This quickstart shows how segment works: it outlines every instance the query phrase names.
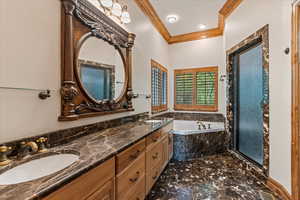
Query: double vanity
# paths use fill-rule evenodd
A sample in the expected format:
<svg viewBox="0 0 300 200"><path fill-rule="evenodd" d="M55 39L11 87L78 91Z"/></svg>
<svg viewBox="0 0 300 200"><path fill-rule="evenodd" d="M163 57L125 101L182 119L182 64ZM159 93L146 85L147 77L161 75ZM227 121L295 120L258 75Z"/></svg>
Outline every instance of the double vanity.
<svg viewBox="0 0 300 200"><path fill-rule="evenodd" d="M47 152L34 154L22 160L14 160L8 165L0 168L0 199L10 199L17 200L34 199L57 200L61 199L68 200L87 200L138 199L143 200L150 191L153 186L172 156L173 152L173 136L170 132L173 127L173 121L167 118L162 120L138 120L134 122L129 122L119 126L112 128L105 129L101 131L78 138L68 143L51 148ZM16 172L20 173L18 177L8 176ZM33 175L24 178L24 172ZM58 168L67 165L62 169ZM23 168L18 172L20 167Z"/></svg>

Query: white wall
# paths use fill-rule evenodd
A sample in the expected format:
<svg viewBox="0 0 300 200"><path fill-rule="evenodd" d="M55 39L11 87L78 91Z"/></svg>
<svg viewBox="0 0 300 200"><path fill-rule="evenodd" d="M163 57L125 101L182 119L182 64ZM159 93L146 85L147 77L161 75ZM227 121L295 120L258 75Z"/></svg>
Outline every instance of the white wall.
<svg viewBox="0 0 300 200"><path fill-rule="evenodd" d="M284 55L284 49L290 46L291 24L291 0L246 0L240 5L226 21L224 42L226 50L232 47L265 25L269 23L270 55L270 176L279 182L291 192L291 66L290 55Z"/></svg>
<svg viewBox="0 0 300 200"><path fill-rule="evenodd" d="M60 57L60 0L31 0L23 1L1 0L0 3L0 42L0 86L19 87L49 89L53 90L50 98L44 101L37 98L38 92L14 90L6 90L0 89L0 143L24 137L37 135L48 132L91 123L142 112L150 111L151 106L149 101L144 97L134 100L134 105L135 111L130 113L124 113L101 117L97 117L70 122L58 122L57 118L60 114ZM126 0L132 17L132 23L126 28L137 35L136 42L133 51L133 86L134 92L143 93L150 93L150 59L153 58L165 66L169 67L168 54L168 45L132 0Z"/></svg>
<svg viewBox="0 0 300 200"><path fill-rule="evenodd" d="M171 92L171 103L170 108L173 109L174 105L174 69L195 68L213 66L219 66L219 75L226 73L224 61L223 56L223 37L216 37L214 38L209 38L196 41L174 44L169 46L170 52L170 62L172 69L170 76L171 78L170 90ZM218 113L222 113L225 114L226 105L225 96L225 82L219 81L219 104Z"/></svg>

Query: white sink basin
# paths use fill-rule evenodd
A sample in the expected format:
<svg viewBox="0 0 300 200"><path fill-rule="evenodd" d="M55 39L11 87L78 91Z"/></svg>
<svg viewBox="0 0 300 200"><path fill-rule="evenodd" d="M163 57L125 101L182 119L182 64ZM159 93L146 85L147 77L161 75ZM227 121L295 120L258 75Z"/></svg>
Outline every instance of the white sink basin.
<svg viewBox="0 0 300 200"><path fill-rule="evenodd" d="M163 121L161 120L147 120L144 122L149 123L161 123Z"/></svg>
<svg viewBox="0 0 300 200"><path fill-rule="evenodd" d="M21 183L30 181L49 175L59 171L69 166L79 159L79 156L78 156L74 154L60 154L56 155L53 155L34 160L25 163L17 166L1 174L0 175L0 185L8 185Z"/></svg>

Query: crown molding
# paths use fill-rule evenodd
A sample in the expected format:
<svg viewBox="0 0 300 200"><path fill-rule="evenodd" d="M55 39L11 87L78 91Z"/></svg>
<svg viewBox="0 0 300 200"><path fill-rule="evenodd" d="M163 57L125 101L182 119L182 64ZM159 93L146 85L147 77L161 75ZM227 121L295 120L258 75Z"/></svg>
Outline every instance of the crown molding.
<svg viewBox="0 0 300 200"><path fill-rule="evenodd" d="M150 20L155 27L158 31L163 37L167 42L171 37L170 33L169 32L159 17L157 13L149 1L150 0L135 0L136 3L146 16L148 16Z"/></svg>
<svg viewBox="0 0 300 200"><path fill-rule="evenodd" d="M196 32L179 35L172 36L168 41L169 44L171 44L183 42L198 40L202 39L207 38L215 37L223 35L223 31L218 27L219 28L215 28L203 31Z"/></svg>
<svg viewBox="0 0 300 200"><path fill-rule="evenodd" d="M189 33L178 35L172 36L167 29L158 15L154 8L151 4L149 0L135 0L136 3L143 12L150 20L154 26L166 41L167 43L171 44L184 42L197 40L214 37L221 36L223 35L225 25L225 21L227 17L229 17L232 12L241 4L243 0L227 0L225 4L223 6L219 11L218 18L218 27L207 30L196 32Z"/></svg>
<svg viewBox="0 0 300 200"><path fill-rule="evenodd" d="M223 16L224 18L225 19L230 16L231 13L241 4L243 0L227 0L221 9L220 8L219 14Z"/></svg>

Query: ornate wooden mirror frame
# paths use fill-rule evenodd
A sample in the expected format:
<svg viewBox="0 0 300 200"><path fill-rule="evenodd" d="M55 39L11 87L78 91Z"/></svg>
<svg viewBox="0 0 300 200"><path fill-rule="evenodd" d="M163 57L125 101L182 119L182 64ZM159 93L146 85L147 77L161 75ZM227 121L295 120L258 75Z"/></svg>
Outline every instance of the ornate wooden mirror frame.
<svg viewBox="0 0 300 200"><path fill-rule="evenodd" d="M76 120L82 118L109 114L123 112L133 111L132 100L133 95L132 88L131 66L132 64L132 48L134 43L135 35L126 31L115 22L108 17L86 0L61 0L62 4L62 33L61 31L62 39L61 45L62 49L61 56L62 57L61 72L61 116L59 116L59 121L67 121ZM118 50L123 60L125 75L125 85L122 94L115 100L110 100L96 101L89 97L89 96L84 89L77 72L78 62L78 53L84 41L91 36L101 39L114 46L116 50Z"/></svg>

